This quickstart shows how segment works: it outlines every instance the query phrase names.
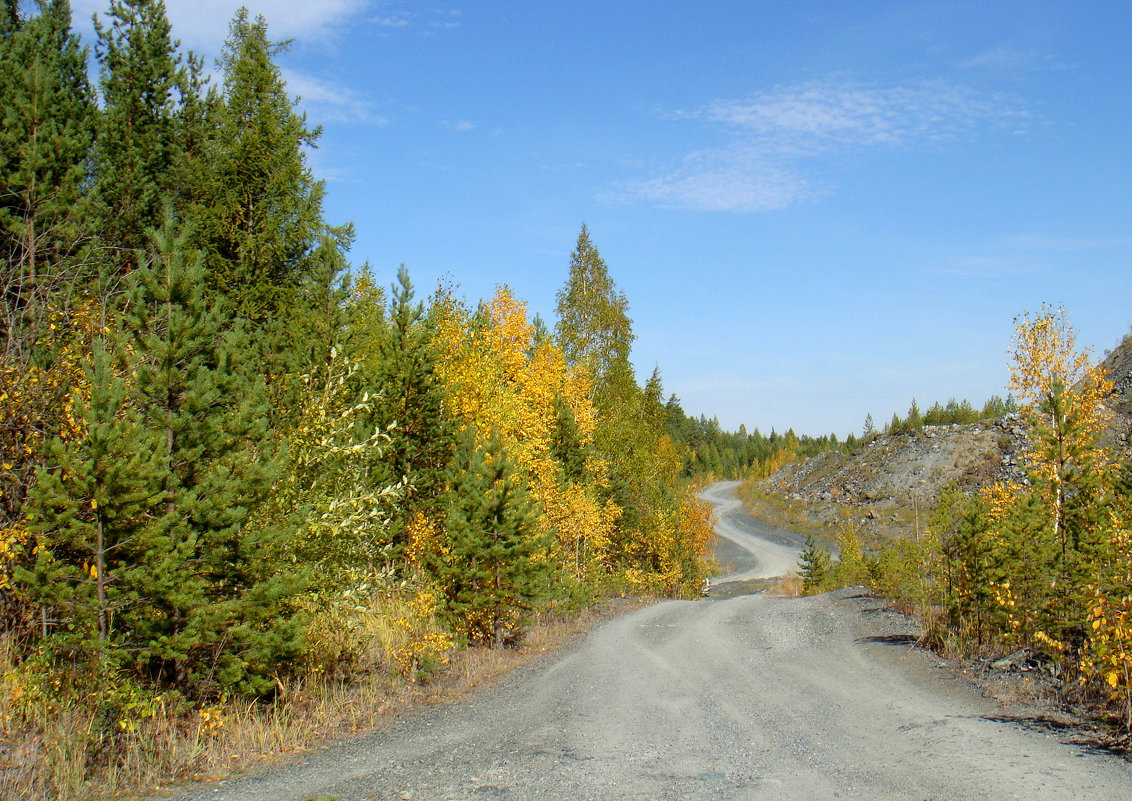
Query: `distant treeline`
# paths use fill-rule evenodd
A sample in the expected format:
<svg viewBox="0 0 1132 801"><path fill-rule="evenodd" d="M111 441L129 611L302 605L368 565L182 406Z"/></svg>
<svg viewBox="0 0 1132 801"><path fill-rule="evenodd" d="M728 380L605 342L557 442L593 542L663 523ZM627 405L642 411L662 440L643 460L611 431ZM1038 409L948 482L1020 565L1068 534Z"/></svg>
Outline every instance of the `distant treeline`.
<svg viewBox="0 0 1132 801"><path fill-rule="evenodd" d="M1018 410L1013 397L1009 395L1004 399L994 394L979 410L968 400L957 401L953 398L943 405L937 401L925 411L921 411L917 402L914 398L906 415L902 418L898 413L894 413L892 419L885 425L883 433L892 434L915 431L927 426L932 426L973 423L980 420L997 418ZM872 415L868 414L863 430L863 438L867 439L877 433Z"/></svg>
<svg viewBox="0 0 1132 801"><path fill-rule="evenodd" d="M852 436L840 442L836 434L818 436L798 435L790 428L782 435L772 429L770 435L763 435L757 427L752 434L741 424L737 432L723 431L717 418L693 417L686 414L677 398L674 394L667 402L668 429L675 441L684 446L685 474L699 478L756 478L768 475L786 463L833 449L851 449L857 445L857 438Z"/></svg>
<svg viewBox="0 0 1132 801"><path fill-rule="evenodd" d="M750 434L742 424L737 432L723 431L717 418L693 417L685 412L676 396L672 395L665 405L668 415L668 430L676 442L684 446L685 475L698 478L760 478L771 474L784 464L831 450L850 452L881 434L894 434L915 431L927 426L962 424L1000 417L1017 409L1013 397L992 396L979 410L970 401L950 399L946 404L936 402L926 411L921 411L914 398L905 418L896 413L883 430L878 430L871 414L867 416L861 437L851 433L842 440L834 433L819 436L797 435L792 428L780 435L773 428L768 436L757 428Z"/></svg>

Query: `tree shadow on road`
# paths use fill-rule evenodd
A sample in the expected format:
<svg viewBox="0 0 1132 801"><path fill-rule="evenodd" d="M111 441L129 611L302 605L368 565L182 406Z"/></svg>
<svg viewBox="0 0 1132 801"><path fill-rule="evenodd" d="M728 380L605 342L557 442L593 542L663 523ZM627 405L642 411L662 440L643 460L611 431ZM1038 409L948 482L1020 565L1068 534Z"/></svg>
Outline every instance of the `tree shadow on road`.
<svg viewBox="0 0 1132 801"><path fill-rule="evenodd" d="M877 635L858 638L856 642L863 643L875 643L896 646L914 646L918 644L919 640L915 635L909 634L892 634L888 635Z"/></svg>
<svg viewBox="0 0 1132 801"><path fill-rule="evenodd" d="M1114 756L1132 762L1132 737L1126 732L1116 732L1105 728L1092 721L1059 719L1048 715L1034 714L1036 715L990 715L980 716L983 720L1019 726L1025 729L1057 736L1061 741L1081 748L1090 753Z"/></svg>

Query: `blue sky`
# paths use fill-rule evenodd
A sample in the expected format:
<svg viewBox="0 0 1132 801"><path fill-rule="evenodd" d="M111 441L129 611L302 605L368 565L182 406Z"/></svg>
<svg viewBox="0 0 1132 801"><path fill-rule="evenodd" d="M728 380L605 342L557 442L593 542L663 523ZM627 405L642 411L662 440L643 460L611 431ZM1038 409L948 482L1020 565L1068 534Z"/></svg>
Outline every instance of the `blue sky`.
<svg viewBox="0 0 1132 801"><path fill-rule="evenodd" d="M327 217L357 224L354 263L368 262L386 284L404 262L422 294L448 279L472 302L504 283L549 321L582 222L629 300L635 329L634 364L643 380L655 366L689 413L718 416L722 426L859 434L867 412L882 422L911 403L1005 394L1013 317L1047 303L1066 306L1084 344L1098 355L1117 344L1132 323L1132 47L1132 6L1121 2L565 2L263 1L246 4L267 17L273 36L295 40L280 64L311 120L325 128L310 164L327 183ZM175 31L186 47L214 57L238 1L166 0ZM101 0L73 0L80 31Z"/></svg>

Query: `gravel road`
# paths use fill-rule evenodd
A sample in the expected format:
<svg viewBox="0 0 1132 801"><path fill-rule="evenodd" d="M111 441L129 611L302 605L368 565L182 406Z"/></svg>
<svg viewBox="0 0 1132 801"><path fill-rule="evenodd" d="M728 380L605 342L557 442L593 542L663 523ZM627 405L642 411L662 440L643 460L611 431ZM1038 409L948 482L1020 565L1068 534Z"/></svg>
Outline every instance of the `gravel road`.
<svg viewBox="0 0 1132 801"><path fill-rule="evenodd" d="M727 547L723 542L717 545L717 559L725 573L712 581L714 585L771 578L792 573L796 569L801 551L805 544L805 535L773 527L751 516L734 493L740 482L732 481L713 484L702 492L700 497L714 506L716 536L735 547Z"/></svg>
<svg viewBox="0 0 1132 801"><path fill-rule="evenodd" d="M197 787L180 797L185 801L355 801L385 799L512 799L523 801L574 799L745 799L963 800L968 799L1124 799L1132 797L1132 764L1062 742L1055 735L1020 725L966 684L950 679L931 656L908 646L908 624L862 594L849 590L805 599L778 599L760 595L660 603L600 626L567 647L517 671L496 686L450 704L420 710L373 735L338 744L266 773ZM739 574L777 570L766 550L753 546L761 565L735 565ZM705 495L723 507L731 488L716 486ZM719 533L728 538L725 509Z"/></svg>

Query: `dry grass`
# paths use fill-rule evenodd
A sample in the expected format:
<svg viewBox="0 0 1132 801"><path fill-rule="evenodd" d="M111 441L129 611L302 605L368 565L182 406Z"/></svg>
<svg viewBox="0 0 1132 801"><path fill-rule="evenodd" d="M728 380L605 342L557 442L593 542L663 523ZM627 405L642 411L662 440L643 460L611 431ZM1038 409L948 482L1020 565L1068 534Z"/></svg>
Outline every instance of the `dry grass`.
<svg viewBox="0 0 1132 801"><path fill-rule="evenodd" d="M652 599L615 599L572 616L549 615L529 628L520 647L497 650L478 648L455 652L425 683L417 683L386 658L383 668L345 682L321 673L283 688L277 699L268 704L242 700L188 710L159 706L130 730L118 732L112 737L98 733L94 711L74 704L35 714L19 703L19 673L9 643L0 637L0 723L0 798L67 801L141 796L167 785L187 781L209 781L304 750L333 739L377 728L413 706L444 702L491 685L511 671L552 650L603 621L650 603ZM395 628L380 634L394 642L402 635ZM364 657L378 662L377 654L369 645Z"/></svg>
<svg viewBox="0 0 1132 801"><path fill-rule="evenodd" d="M783 598L794 598L801 597L803 590L803 582L801 577L797 573L779 577L775 585L766 592L768 596Z"/></svg>

